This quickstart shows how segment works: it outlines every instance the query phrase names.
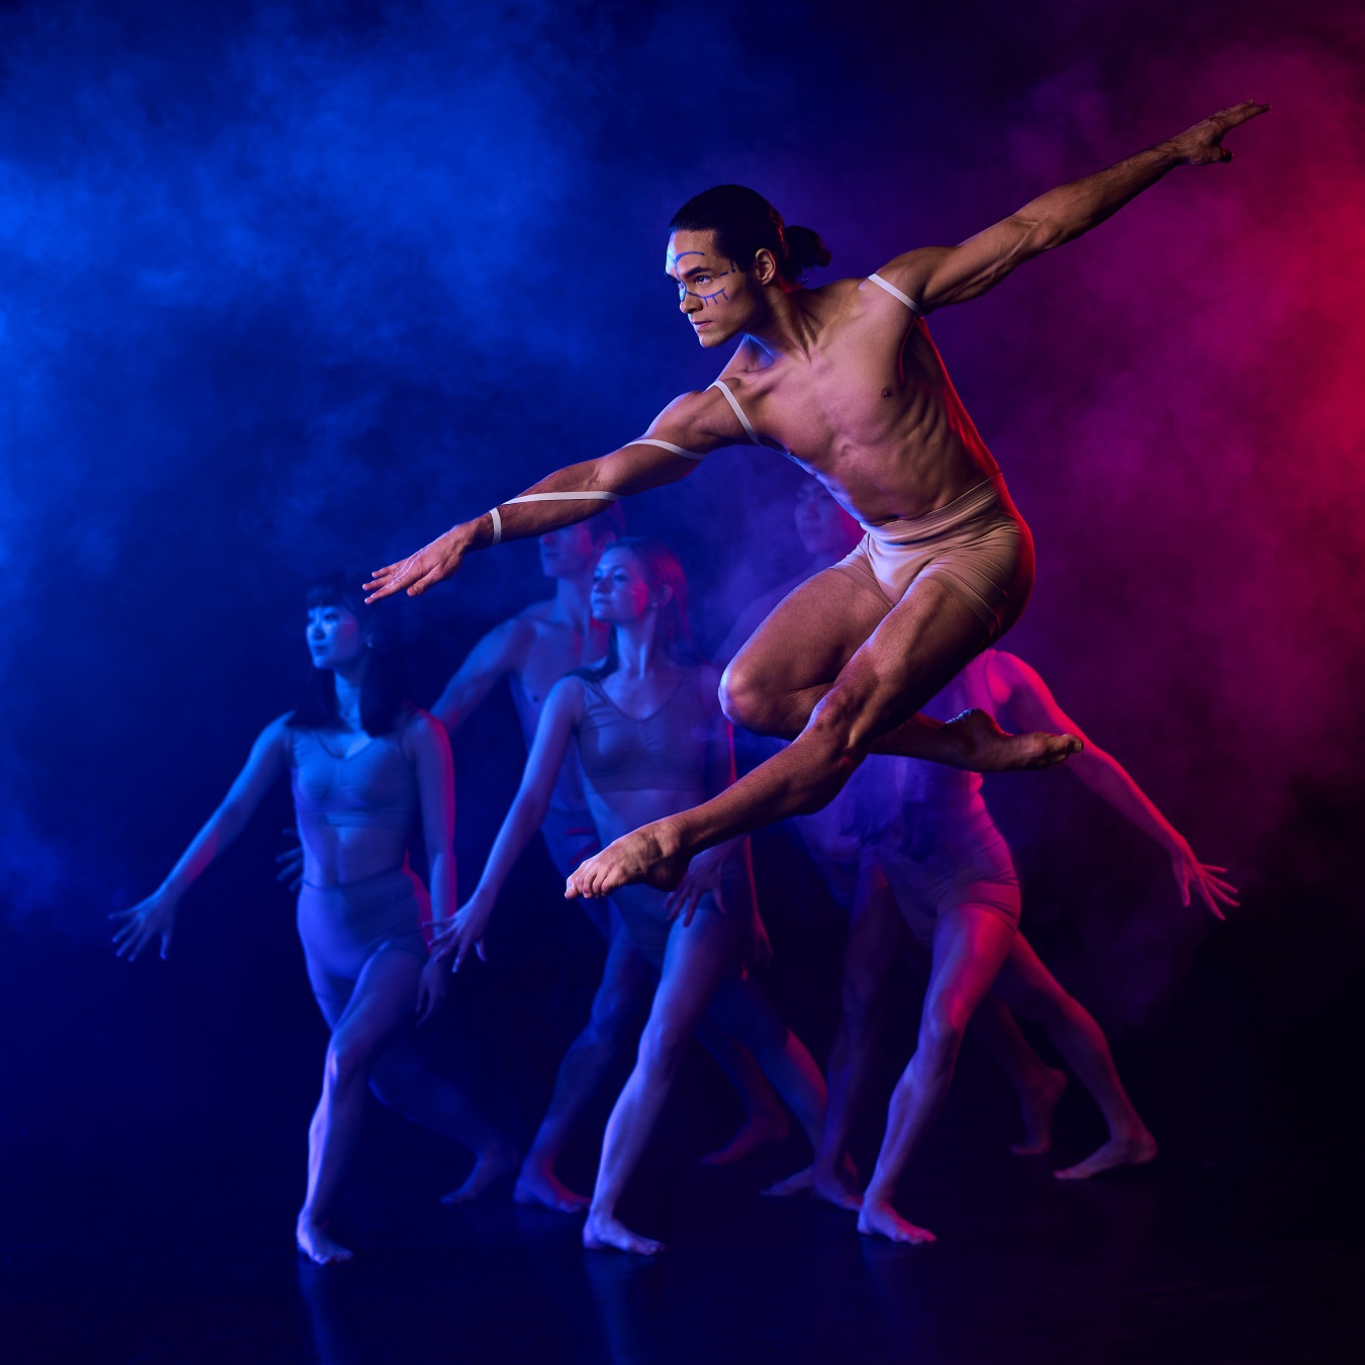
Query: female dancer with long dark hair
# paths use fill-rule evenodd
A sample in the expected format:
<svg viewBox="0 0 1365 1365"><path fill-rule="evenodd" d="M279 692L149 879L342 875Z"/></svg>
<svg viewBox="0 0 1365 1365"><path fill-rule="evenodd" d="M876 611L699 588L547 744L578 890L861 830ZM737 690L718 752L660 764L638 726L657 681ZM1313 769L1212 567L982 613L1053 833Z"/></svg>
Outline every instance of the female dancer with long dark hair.
<svg viewBox="0 0 1365 1365"><path fill-rule="evenodd" d="M482 936L511 867L540 824L569 745L576 740L591 812L603 841L712 795L735 779L731 731L718 706L716 672L693 657L686 611L686 579L673 551L655 542L626 538L605 550L594 574L593 617L613 626L607 657L600 666L568 675L553 688L544 707L518 794L499 832L478 886L449 929L437 935L437 952L454 955L456 968ZM626 886L612 900L633 942L661 974L636 1064L612 1112L584 1233L585 1246L654 1254L661 1244L632 1232L616 1218L615 1207L642 1153L694 1029L708 1008L721 1026L749 1048L814 1145L820 1136L825 1100L825 1085L810 1055L740 969L756 916L745 840L720 843L694 860L677 889L669 894L641 885Z"/></svg>
<svg viewBox="0 0 1365 1365"><path fill-rule="evenodd" d="M448 974L428 952L420 923L429 915L436 927L448 920L455 903L453 771L448 740L441 726L406 700L400 656L376 633L378 625L339 576L316 587L307 595L307 641L314 669L310 692L302 707L271 722L258 737L242 772L156 893L112 919L123 921L114 938L119 955L133 960L159 939L162 959L168 955L181 898L243 828L276 778L289 771L304 859L297 922L313 991L330 1029L321 1096L310 1127L307 1193L295 1227L299 1249L320 1264L349 1260L352 1253L329 1236L328 1225L361 1124L367 1084L384 1104L474 1150L477 1162L464 1185L445 1198L453 1203L477 1196L498 1174L515 1166L516 1152L451 1083L431 1073L418 1059L408 1036L411 1025L429 1020L444 996ZM431 899L407 862L410 827L420 816L429 865Z"/></svg>

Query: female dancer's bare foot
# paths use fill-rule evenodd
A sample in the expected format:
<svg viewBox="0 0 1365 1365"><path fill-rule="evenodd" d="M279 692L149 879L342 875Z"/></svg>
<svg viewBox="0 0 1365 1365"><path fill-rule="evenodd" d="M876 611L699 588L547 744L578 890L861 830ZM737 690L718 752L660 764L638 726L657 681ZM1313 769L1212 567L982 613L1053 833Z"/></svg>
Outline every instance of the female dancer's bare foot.
<svg viewBox="0 0 1365 1365"><path fill-rule="evenodd" d="M780 1110L771 1110L750 1115L728 1143L701 1159L701 1164L709 1166L722 1166L737 1163L765 1144L783 1142L790 1134L790 1124L785 1113Z"/></svg>
<svg viewBox="0 0 1365 1365"><path fill-rule="evenodd" d="M1010 1150L1015 1154L1024 1156L1045 1154L1051 1148L1051 1121L1053 1112L1068 1084L1064 1072L1049 1068L1044 1071L1044 1077L1040 1083L1021 1093L1020 1097L1025 1136L1023 1140L1011 1146Z"/></svg>
<svg viewBox="0 0 1365 1365"><path fill-rule="evenodd" d="M1059 763L1083 748L1082 742L1077 737L1067 734L1058 735L1040 732L1017 735L1007 735L989 714L979 709L968 709L935 731L936 744L942 744L944 753L925 754L947 765L978 772L988 772L1046 768Z"/></svg>
<svg viewBox="0 0 1365 1365"><path fill-rule="evenodd" d="M642 882L657 889L672 890L679 885L692 857L684 853L673 821L661 820L642 827L617 839L601 852L584 862L567 879L565 897L602 897L625 885Z"/></svg>
<svg viewBox="0 0 1365 1365"><path fill-rule="evenodd" d="M296 1223L296 1240L299 1250L317 1264L324 1265L344 1263L353 1259L353 1253L330 1238L322 1226L301 1214Z"/></svg>
<svg viewBox="0 0 1365 1365"><path fill-rule="evenodd" d="M596 1250L615 1249L632 1254L652 1256L663 1250L663 1243L642 1237L632 1232L611 1215L590 1210L583 1232L583 1244L586 1249Z"/></svg>
<svg viewBox="0 0 1365 1365"><path fill-rule="evenodd" d="M1157 1156L1157 1143L1152 1134L1144 1128L1134 1134L1113 1137L1083 1161L1071 1167L1055 1171L1054 1176L1061 1180L1085 1180L1104 1171L1124 1166L1136 1166L1146 1164Z"/></svg>
<svg viewBox="0 0 1365 1365"><path fill-rule="evenodd" d="M509 1143L499 1142L477 1154L475 1164L464 1182L456 1189L442 1196L440 1202L443 1206L451 1206L473 1201L486 1191L490 1185L517 1165L518 1153Z"/></svg>
<svg viewBox="0 0 1365 1365"><path fill-rule="evenodd" d="M900 1216L888 1202L864 1200L858 1218L858 1231L866 1235L879 1235L896 1242L907 1244L923 1244L936 1242L936 1236L926 1229L917 1226Z"/></svg>
<svg viewBox="0 0 1365 1365"><path fill-rule="evenodd" d="M589 1207L590 1199L570 1190L557 1179L550 1166L531 1161L529 1157L523 1164L514 1189L513 1198L516 1203L526 1206L539 1204L553 1211L569 1214L581 1213Z"/></svg>

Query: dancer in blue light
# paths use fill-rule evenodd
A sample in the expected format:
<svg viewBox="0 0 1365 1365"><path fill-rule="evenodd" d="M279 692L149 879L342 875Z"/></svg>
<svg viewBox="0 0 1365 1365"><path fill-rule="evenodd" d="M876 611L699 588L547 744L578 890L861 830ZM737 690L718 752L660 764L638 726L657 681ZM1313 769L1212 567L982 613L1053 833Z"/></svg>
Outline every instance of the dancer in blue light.
<svg viewBox="0 0 1365 1365"><path fill-rule="evenodd" d="M296 1223L297 1246L321 1264L350 1260L352 1253L332 1237L328 1226L361 1125L367 1086L388 1106L475 1151L475 1168L447 1202L471 1200L517 1162L514 1149L452 1084L424 1067L409 1039L410 1028L429 1019L444 1000L449 973L427 950L421 923L426 915L439 928L455 910L454 793L449 741L440 725L405 699L400 662L352 591L338 578L309 592L306 636L314 670L311 692L301 708L276 719L261 733L229 793L152 896L111 918L121 923L114 937L119 955L134 960L155 943L167 958L183 895L242 830L275 779L289 771L303 850L303 879L296 916L310 983L331 1032L324 1069L322 1094L310 1127L307 1193ZM431 899L409 865L407 851L413 822L420 819L429 864Z"/></svg>
<svg viewBox="0 0 1365 1365"><path fill-rule="evenodd" d="M576 744L594 822L603 840L720 791L735 778L730 729L716 701L717 673L692 658L683 572L673 552L654 542L626 539L604 551L594 578L592 614L613 628L605 661L557 682L545 703L517 797L505 819L474 893L438 938L438 952L451 955L457 969L470 949L482 940L509 871L541 823L565 757ZM611 953L640 953L659 979L633 1071L612 1112L583 1236L585 1245L653 1255L661 1245L630 1230L616 1217L616 1205L651 1135L692 1033L709 1007L718 1024L749 1048L777 1091L791 1108L813 1146L819 1140L825 1103L825 1085L810 1055L741 970L747 946L759 934L746 841L739 839L715 846L695 861L672 894L633 884L611 898L624 929L611 937Z"/></svg>

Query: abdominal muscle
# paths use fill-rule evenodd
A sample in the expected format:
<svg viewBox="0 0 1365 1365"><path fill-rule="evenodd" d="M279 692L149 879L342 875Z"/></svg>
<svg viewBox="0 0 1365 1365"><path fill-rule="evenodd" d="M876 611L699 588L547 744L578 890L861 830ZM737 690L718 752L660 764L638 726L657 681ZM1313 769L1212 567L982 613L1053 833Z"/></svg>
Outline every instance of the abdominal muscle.
<svg viewBox="0 0 1365 1365"><path fill-rule="evenodd" d="M365 880L405 865L407 849L407 830L368 826L334 826L319 820L298 819L298 827L304 855L303 880L309 885L322 888L344 885Z"/></svg>

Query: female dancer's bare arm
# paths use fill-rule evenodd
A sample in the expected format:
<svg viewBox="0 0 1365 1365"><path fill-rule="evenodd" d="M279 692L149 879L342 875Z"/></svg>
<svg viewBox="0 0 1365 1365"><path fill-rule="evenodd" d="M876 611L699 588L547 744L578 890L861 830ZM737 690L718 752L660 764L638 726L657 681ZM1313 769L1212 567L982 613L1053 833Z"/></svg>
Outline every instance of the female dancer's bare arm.
<svg viewBox="0 0 1365 1365"><path fill-rule="evenodd" d="M590 518L608 502L677 481L693 470L705 454L745 439L724 399L711 389L679 396L656 418L644 436L603 457L560 469L512 500L472 520L457 525L416 554L379 570L365 586L370 603L402 591L414 597L457 571L466 553L508 540L527 538Z"/></svg>
<svg viewBox="0 0 1365 1365"><path fill-rule="evenodd" d="M1176 830L1119 762L1087 737L1059 705L1045 682L1033 668L1013 654L997 650L988 657L993 698L1008 715L1007 722L1030 726L1059 724L1083 740L1085 746L1068 764L1074 774L1167 852L1182 900L1188 907L1192 886L1217 918L1225 918L1221 906L1237 907L1237 889L1218 875L1228 869L1199 862L1186 839Z"/></svg>
<svg viewBox="0 0 1365 1365"><path fill-rule="evenodd" d="M1232 160L1232 153L1220 145L1230 130L1268 110L1269 105L1247 100L1202 121L1181 134L1092 175L1054 189L1038 197L1007 218L957 246L924 248L898 256L877 273L905 294L921 312L978 298L1027 260L1070 241L1098 225L1177 166L1218 164Z"/></svg>
<svg viewBox="0 0 1365 1365"><path fill-rule="evenodd" d="M112 914L109 919L122 923L114 936L118 956L134 961L154 939L160 937L160 955L163 960L168 956L180 899L217 856L239 835L270 786L285 769L286 715L276 719L257 737L245 765L222 802L194 838L159 889L132 908Z"/></svg>
<svg viewBox="0 0 1365 1365"><path fill-rule="evenodd" d="M431 894L433 932L450 924L456 909L457 876L453 843L455 816L455 797L453 763L449 740L443 727L430 716L418 716L406 725L402 738L403 749L415 767ZM416 1005L417 1023L424 1023L441 1005L448 985L443 963L434 955L428 962L420 978Z"/></svg>
<svg viewBox="0 0 1365 1365"><path fill-rule="evenodd" d="M471 945L477 948L479 958L486 960L482 940L501 889L518 858L543 823L555 782L582 714L582 688L577 678L562 679L550 692L540 717L518 792L500 828L475 891L450 924L434 936L433 955L443 961L454 956L453 970L458 972Z"/></svg>

